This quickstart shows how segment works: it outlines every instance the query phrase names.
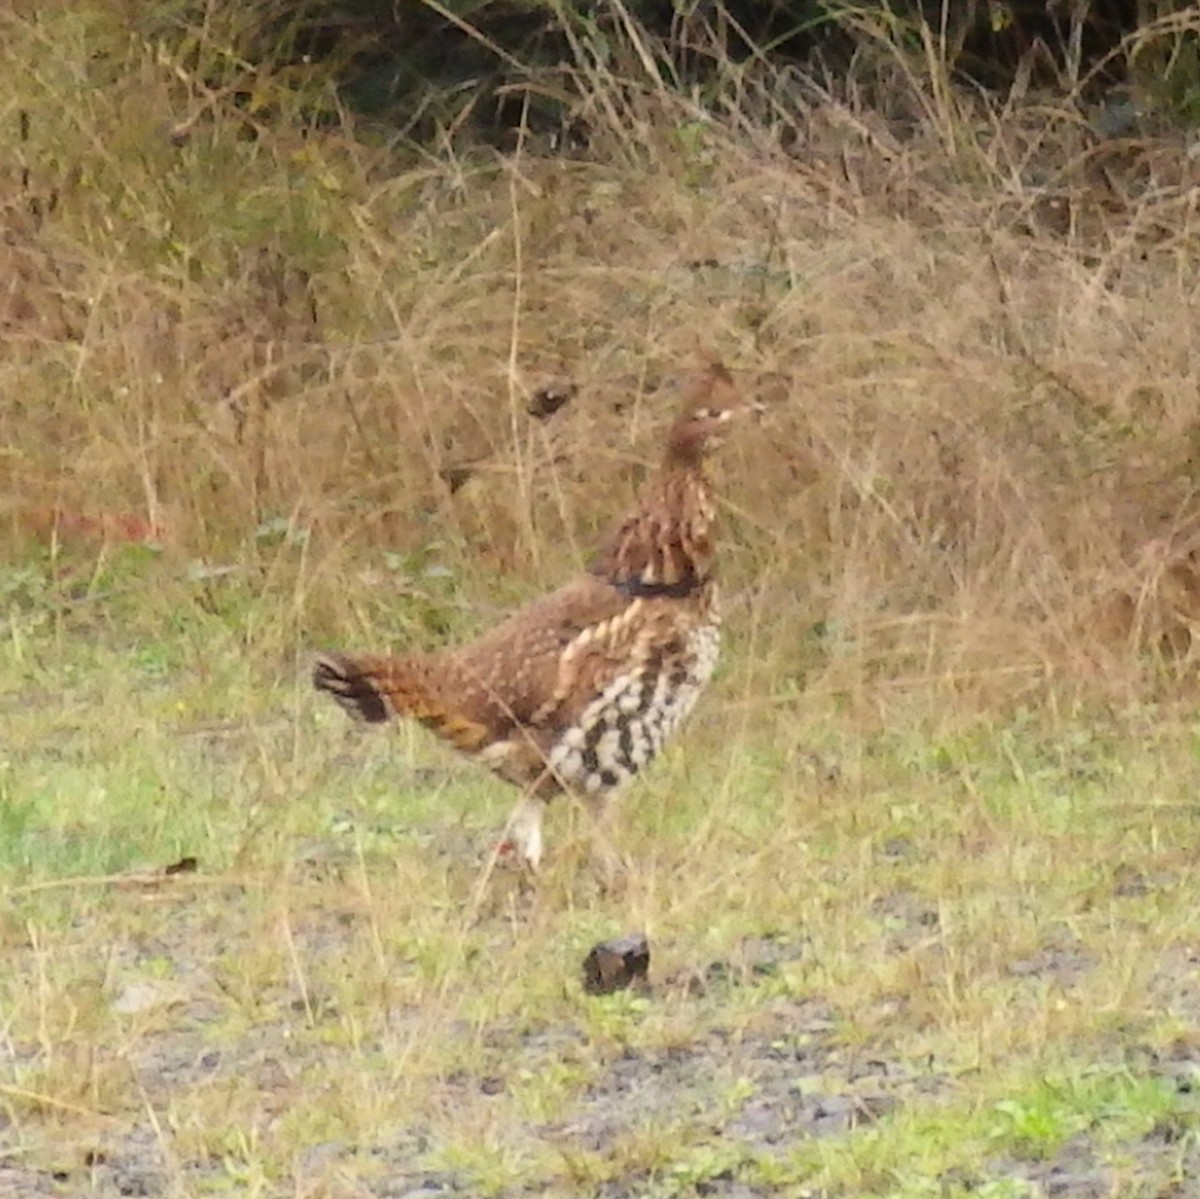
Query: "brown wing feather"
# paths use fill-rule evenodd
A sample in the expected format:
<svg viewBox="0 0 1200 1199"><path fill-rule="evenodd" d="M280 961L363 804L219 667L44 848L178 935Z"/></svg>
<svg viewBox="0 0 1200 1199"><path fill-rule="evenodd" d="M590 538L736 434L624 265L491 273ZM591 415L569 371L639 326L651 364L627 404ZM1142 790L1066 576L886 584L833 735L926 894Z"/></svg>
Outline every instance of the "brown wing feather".
<svg viewBox="0 0 1200 1199"><path fill-rule="evenodd" d="M609 625L630 607L631 601L610 585L590 576L583 576L523 609L469 644L447 653L384 657L327 654L319 656L313 673L315 687L332 695L354 717L376 723L396 714L414 719L463 752L476 752L491 742L509 738L519 727L531 731L558 723L554 718L564 686L577 674L579 682L598 672L603 656L620 651L617 645L596 640L592 664L581 658L563 675L563 653L589 628Z"/></svg>
<svg viewBox="0 0 1200 1199"><path fill-rule="evenodd" d="M561 661L565 650L587 629L601 625L629 609L631 601L618 590L601 580L585 574L523 609L472 642L448 656L457 670L470 681L470 697L464 697L466 711L500 735L518 726L533 728L543 723L541 717L548 698L556 694L560 684Z"/></svg>

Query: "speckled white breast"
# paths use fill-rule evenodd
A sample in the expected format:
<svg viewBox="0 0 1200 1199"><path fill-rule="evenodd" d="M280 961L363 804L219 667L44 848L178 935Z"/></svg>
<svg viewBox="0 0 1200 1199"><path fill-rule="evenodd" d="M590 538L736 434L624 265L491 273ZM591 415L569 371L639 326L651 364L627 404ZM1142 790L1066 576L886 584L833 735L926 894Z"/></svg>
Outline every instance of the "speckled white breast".
<svg viewBox="0 0 1200 1199"><path fill-rule="evenodd" d="M564 784L586 794L612 790L630 779L655 756L692 710L700 693L713 674L719 656L719 623L714 619L689 631L681 648L668 655L653 656L618 677L585 709L578 724L567 730L549 751L549 764Z"/></svg>

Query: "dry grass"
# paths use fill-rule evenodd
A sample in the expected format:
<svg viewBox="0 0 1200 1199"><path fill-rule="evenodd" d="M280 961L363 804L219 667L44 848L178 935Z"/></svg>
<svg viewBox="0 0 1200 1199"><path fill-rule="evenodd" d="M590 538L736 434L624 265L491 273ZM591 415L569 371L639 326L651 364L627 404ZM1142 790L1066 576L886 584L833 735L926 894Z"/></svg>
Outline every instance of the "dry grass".
<svg viewBox="0 0 1200 1199"><path fill-rule="evenodd" d="M0 570L0 800L5 972L0 1001L0 1190L109 1194L130 1177L168 1194L398 1195L432 1180L486 1194L729 1194L1038 1195L1050 1162L1083 1160L1117 1194L1164 1194L1196 1168L1187 1044L1195 1019L1195 733L1186 698L1196 615L1197 283L1187 158L1165 139L1118 155L1090 144L1071 114L1024 102L995 113L881 49L834 97L747 66L703 110L646 78L637 38L579 81L595 144L587 159L494 155L453 143L416 161L350 120L313 127L283 82L262 78L263 112L236 110L161 45L138 45L100 4L2 21L0 495L9 565ZM724 458L731 646L723 676L685 740L630 798L623 836L642 869L621 901L593 895L568 811L554 817L553 866L533 902L496 889L482 922L463 918L482 846L510 798L412 733L359 740L307 696L305 659L314 643L433 643L474 628L573 568L640 479L671 404L668 378L699 342L720 351L772 414ZM575 965L593 939L635 926L651 932L661 986L651 1000L581 996ZM167 887L112 886L107 875L189 854L202 868ZM580 396L544 423L525 411L536 387L569 377ZM798 1104L788 1135L771 1142L750 1113ZM821 1126L810 1097L853 1117Z"/></svg>
<svg viewBox="0 0 1200 1199"><path fill-rule="evenodd" d="M123 71L97 93L84 60L38 58L38 49L81 19L60 13L56 21L12 23L11 60L46 62L14 84L2 124L8 170L3 427L10 531L18 532L56 512L131 515L157 528L178 560L236 552L263 527L311 534L302 582L308 627L341 628L355 603L343 581L368 546L451 570L481 603L500 571L516 592L573 564L635 483L668 403L659 386L699 340L717 347L775 407L772 430L730 463L733 539L732 576L752 584L758 622L822 635L770 638L780 669L828 672L829 687L855 690L880 679L1007 700L1065 684L1085 693L1130 685L1124 640L1186 653L1194 611L1194 249L1184 155L1157 144L1158 164L1105 162L1065 114L987 113L956 98L902 142L882 116L785 79L742 79L728 114L592 78L596 158L582 161L462 152L408 166L368 131L304 129L281 119L246 137L163 51L128 49ZM581 399L543 427L524 413L532 389L566 375L582 386ZM940 97L878 65L871 86L927 114Z"/></svg>

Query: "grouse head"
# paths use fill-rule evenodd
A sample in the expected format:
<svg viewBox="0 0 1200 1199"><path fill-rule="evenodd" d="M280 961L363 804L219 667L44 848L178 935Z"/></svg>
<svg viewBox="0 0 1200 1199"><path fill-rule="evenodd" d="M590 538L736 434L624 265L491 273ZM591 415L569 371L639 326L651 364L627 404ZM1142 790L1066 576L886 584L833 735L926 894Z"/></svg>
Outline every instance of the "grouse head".
<svg viewBox="0 0 1200 1199"><path fill-rule="evenodd" d="M704 353L699 368L690 374L683 385L683 398L679 413L668 435L666 457L668 465L697 466L723 442L731 426L742 417L764 411L762 404L746 401L735 384L729 371L717 358Z"/></svg>

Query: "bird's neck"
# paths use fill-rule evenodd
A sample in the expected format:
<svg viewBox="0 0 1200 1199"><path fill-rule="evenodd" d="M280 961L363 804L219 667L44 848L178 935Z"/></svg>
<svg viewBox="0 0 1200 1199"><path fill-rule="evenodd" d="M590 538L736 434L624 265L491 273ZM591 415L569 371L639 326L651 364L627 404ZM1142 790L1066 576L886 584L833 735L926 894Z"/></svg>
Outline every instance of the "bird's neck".
<svg viewBox="0 0 1200 1199"><path fill-rule="evenodd" d="M710 485L701 465L668 460L656 477L649 482L634 513L621 526L596 559L592 572L634 597L657 597L686 598L708 587L713 577L713 531L715 512Z"/></svg>

